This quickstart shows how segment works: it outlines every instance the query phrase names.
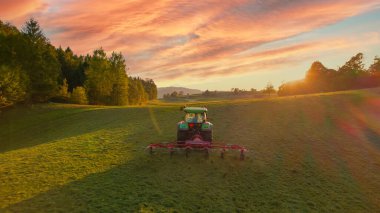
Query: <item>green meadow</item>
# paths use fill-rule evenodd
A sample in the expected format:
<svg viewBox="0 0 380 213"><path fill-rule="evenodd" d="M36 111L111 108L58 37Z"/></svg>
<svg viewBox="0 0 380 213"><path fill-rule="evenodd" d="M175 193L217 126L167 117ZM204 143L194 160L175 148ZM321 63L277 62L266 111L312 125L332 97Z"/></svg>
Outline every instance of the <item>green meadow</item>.
<svg viewBox="0 0 380 213"><path fill-rule="evenodd" d="M192 105L206 105L209 110L209 116L214 124L215 141L244 145L249 149L245 160L240 162L238 153L231 152L222 160L216 150L207 160L202 152L192 152L188 159L180 150L171 157L166 151L158 151L151 155L144 149L148 144L174 140L176 135L176 123L182 118L181 103L162 103L158 101L141 107L114 107L47 104L15 107L0 114L0 212L375 212L380 210L380 89L351 91L280 98L203 101Z"/></svg>

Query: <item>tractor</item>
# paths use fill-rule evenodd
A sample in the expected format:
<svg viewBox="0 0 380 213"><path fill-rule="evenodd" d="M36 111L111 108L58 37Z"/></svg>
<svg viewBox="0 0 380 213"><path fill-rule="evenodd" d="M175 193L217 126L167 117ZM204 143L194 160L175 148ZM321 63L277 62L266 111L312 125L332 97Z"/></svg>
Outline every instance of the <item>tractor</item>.
<svg viewBox="0 0 380 213"><path fill-rule="evenodd" d="M243 146L232 144L215 143L213 140L213 124L207 120L207 111L208 111L206 107L180 107L185 113L184 120L177 123L177 140L172 142L162 143L155 143L148 145L147 149L148 149L150 154L153 154L153 150L158 148L163 149L168 149L171 157L176 150L185 150L186 156L187 158L192 150L197 150L204 151L208 159L209 153L213 150L219 150L221 158L224 158L226 151L231 150L236 150L240 152L240 159L244 160L245 156L244 153L248 150Z"/></svg>
<svg viewBox="0 0 380 213"><path fill-rule="evenodd" d="M187 140L191 140L195 137L200 137L204 141L212 143L213 137L213 124L207 120L207 108L203 107L184 107L183 110L185 113L184 120L178 122L177 127L177 141L184 144Z"/></svg>

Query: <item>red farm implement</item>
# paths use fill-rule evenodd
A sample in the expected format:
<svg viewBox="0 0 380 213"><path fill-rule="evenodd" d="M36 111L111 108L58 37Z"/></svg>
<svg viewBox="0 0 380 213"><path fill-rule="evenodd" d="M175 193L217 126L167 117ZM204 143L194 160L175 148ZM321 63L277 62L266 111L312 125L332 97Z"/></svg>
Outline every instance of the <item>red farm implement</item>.
<svg viewBox="0 0 380 213"><path fill-rule="evenodd" d="M234 151L238 151L240 154L240 159L244 160L247 150L244 146L227 144L217 143L213 142L213 124L207 121L207 114L206 116L207 109L203 107L187 107L183 108L186 114L184 121L178 122L177 127L177 140L173 142L165 143L158 143L150 144L147 148L152 155L155 149L167 149L171 155L171 157L176 150L184 150L187 158L192 150L204 151L207 158L212 150L216 150L220 152L220 157L224 158L226 152L231 150Z"/></svg>

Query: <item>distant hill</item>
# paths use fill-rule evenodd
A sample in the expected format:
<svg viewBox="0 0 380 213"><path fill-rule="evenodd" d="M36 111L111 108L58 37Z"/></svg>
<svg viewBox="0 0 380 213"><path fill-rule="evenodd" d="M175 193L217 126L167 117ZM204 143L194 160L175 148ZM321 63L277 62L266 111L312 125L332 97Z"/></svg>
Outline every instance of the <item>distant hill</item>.
<svg viewBox="0 0 380 213"><path fill-rule="evenodd" d="M179 92L181 91L185 94L197 94L202 93L202 91L197 89L191 89L183 87L159 87L158 90L158 98L162 98L164 94L166 94L171 93L175 91Z"/></svg>

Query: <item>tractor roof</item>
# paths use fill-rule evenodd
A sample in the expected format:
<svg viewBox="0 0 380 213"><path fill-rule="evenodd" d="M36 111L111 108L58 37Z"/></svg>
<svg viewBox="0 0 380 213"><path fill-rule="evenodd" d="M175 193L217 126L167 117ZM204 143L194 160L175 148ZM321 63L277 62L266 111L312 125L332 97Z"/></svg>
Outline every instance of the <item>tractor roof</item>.
<svg viewBox="0 0 380 213"><path fill-rule="evenodd" d="M200 113L207 112L207 108L203 107L185 107L183 110L187 113Z"/></svg>

